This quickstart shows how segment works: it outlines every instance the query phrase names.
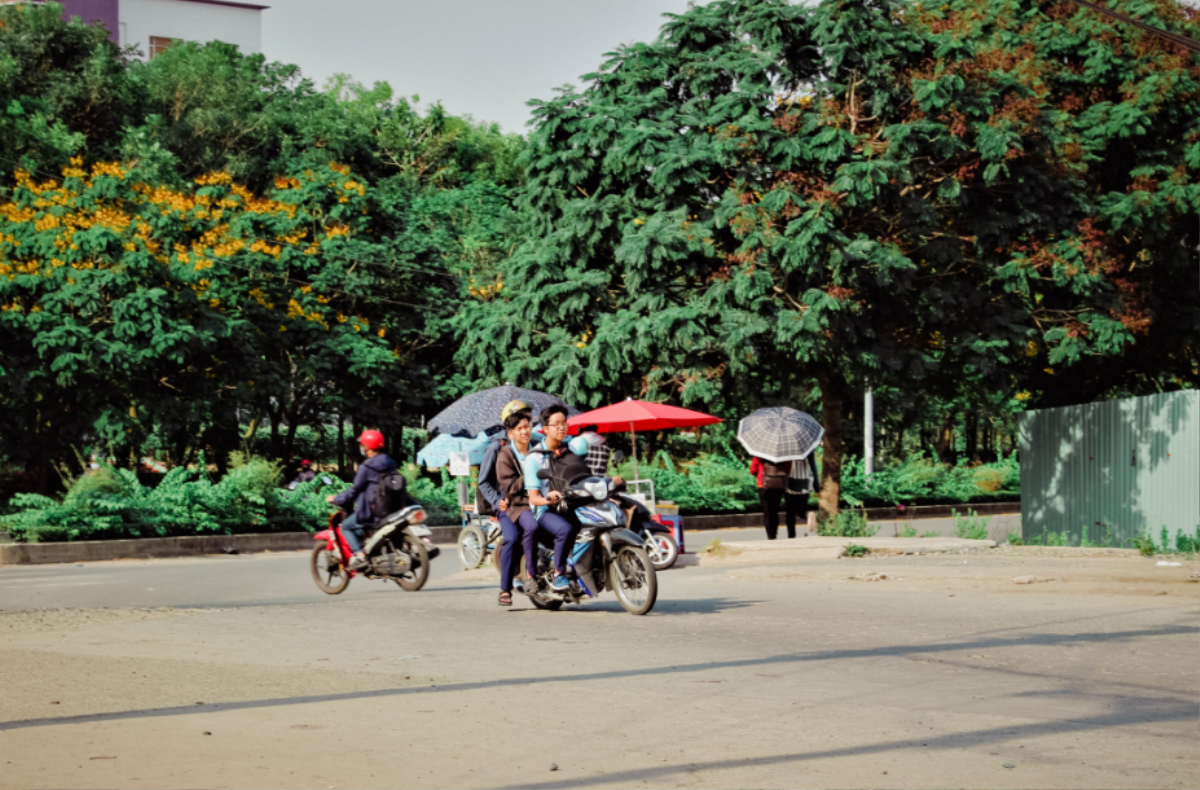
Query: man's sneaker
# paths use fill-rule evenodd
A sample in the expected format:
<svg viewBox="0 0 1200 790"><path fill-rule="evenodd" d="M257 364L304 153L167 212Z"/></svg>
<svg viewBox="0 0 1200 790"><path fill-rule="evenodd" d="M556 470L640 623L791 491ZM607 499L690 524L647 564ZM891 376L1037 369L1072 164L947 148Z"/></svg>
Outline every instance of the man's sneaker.
<svg viewBox="0 0 1200 790"><path fill-rule="evenodd" d="M351 570L360 570L367 567L369 564L365 557L353 557L347 566Z"/></svg>
<svg viewBox="0 0 1200 790"><path fill-rule="evenodd" d="M567 592L570 588L570 580L564 575L558 573L552 583L552 589L557 592Z"/></svg>

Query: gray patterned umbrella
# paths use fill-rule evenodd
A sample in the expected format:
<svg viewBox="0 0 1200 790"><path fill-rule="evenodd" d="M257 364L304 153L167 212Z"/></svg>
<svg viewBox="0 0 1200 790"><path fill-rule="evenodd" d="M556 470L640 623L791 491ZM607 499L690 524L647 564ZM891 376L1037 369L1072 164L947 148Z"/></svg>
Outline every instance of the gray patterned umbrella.
<svg viewBox="0 0 1200 790"><path fill-rule="evenodd" d="M738 439L751 455L776 463L802 459L814 451L823 438L824 428L809 414L787 407L771 407L757 410L739 422Z"/></svg>
<svg viewBox="0 0 1200 790"><path fill-rule="evenodd" d="M568 417L580 412L556 396L534 390L508 385L504 385L471 394L457 400L429 421L428 428L444 434L457 434L464 431L472 437L483 431L499 424L501 411L506 404L513 400L523 400L534 406L534 422L539 412L553 403L563 404L568 410Z"/></svg>

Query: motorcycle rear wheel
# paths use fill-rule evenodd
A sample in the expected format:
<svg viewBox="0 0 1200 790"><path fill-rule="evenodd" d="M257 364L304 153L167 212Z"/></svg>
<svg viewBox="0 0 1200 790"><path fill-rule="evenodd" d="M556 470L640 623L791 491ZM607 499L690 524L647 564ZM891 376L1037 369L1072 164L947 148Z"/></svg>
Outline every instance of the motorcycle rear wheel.
<svg viewBox="0 0 1200 790"><path fill-rule="evenodd" d="M461 564L464 570L476 569L483 565L487 556L487 538L482 529L474 524L469 524L461 530L458 540L458 551Z"/></svg>
<svg viewBox="0 0 1200 790"><path fill-rule="evenodd" d="M405 535L401 549L408 554L412 563L409 573L395 579L396 583L403 589L407 591L417 591L421 589L429 578L430 561L426 547L422 541Z"/></svg>
<svg viewBox="0 0 1200 790"><path fill-rule="evenodd" d="M671 568L677 560L679 555L679 548L677 543L671 535L664 533L651 533L646 542L647 546L647 553L656 571L661 571Z"/></svg>
<svg viewBox="0 0 1200 790"><path fill-rule="evenodd" d="M614 557L609 569L610 584L623 608L632 615L644 615L652 609L656 601L657 591L657 582L655 569L644 549L628 545L622 545Z"/></svg>
<svg viewBox="0 0 1200 790"><path fill-rule="evenodd" d="M313 548L310 558L310 568L315 582L319 589L326 594L335 595L344 591L350 582L350 575L344 564L329 552L327 544L318 542Z"/></svg>

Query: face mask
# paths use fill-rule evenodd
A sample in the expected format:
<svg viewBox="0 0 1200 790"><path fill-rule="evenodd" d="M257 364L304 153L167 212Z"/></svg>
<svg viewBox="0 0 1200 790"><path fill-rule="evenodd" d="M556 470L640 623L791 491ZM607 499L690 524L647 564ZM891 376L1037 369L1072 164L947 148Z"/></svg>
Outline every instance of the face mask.
<svg viewBox="0 0 1200 790"><path fill-rule="evenodd" d="M359 450L360 456L366 458L367 456L367 452L365 448L360 445Z"/></svg>

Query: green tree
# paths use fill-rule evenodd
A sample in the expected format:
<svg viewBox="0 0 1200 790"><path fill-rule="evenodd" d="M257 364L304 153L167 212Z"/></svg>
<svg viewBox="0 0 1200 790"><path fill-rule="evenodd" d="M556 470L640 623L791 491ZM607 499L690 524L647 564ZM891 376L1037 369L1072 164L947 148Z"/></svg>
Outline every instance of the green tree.
<svg viewBox="0 0 1200 790"><path fill-rule="evenodd" d="M621 49L578 92L570 90L540 107L528 162L527 202L535 235L503 267L509 298L467 304L460 316L461 361L476 374L540 384L586 404L619 397L637 380L642 391L738 411L795 398L816 381L825 426L823 510L836 512L842 453L842 411L867 382L953 398L963 386L1012 388L1043 348L1056 366L1123 352L1139 340L1144 303L1121 283L1133 264L1108 254L1106 222L1090 193L1106 164L1086 160L1077 147L1096 138L1060 111L1038 78L1043 56L1006 22L1016 8L1033 19L1042 14L1038 2L975 4L963 28L1008 31L973 42L915 6L885 0L796 6L777 0L723 0L670 19L656 42ZM1183 150L1168 134L1154 139L1177 175L1162 200L1162 244L1143 253L1196 290L1195 250L1181 244L1198 208L1195 183L1176 167ZM1114 30L1108 52L1128 52L1145 77L1175 56L1139 33ZM1194 115L1197 95L1189 68L1179 68L1146 99L1184 105ZM1048 246L1059 252L1054 260L1033 259Z"/></svg>
<svg viewBox="0 0 1200 790"><path fill-rule="evenodd" d="M35 168L45 166L55 171L76 154L89 149L98 157L110 157L136 101L126 78L127 65L103 29L63 22L61 5L57 3L0 4L0 154L6 161L0 164L0 172L10 173L16 167Z"/></svg>

